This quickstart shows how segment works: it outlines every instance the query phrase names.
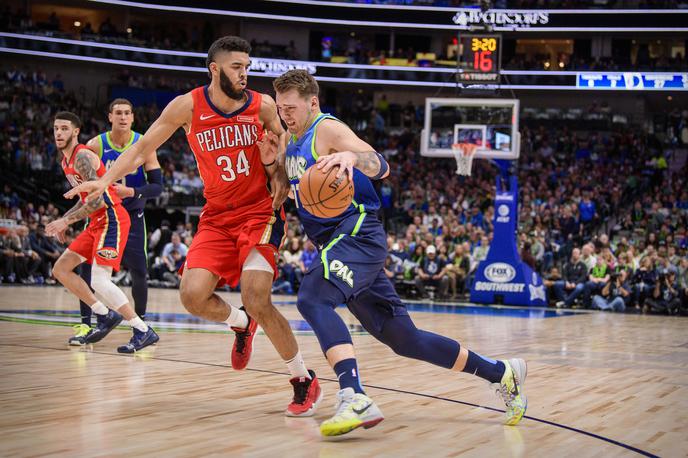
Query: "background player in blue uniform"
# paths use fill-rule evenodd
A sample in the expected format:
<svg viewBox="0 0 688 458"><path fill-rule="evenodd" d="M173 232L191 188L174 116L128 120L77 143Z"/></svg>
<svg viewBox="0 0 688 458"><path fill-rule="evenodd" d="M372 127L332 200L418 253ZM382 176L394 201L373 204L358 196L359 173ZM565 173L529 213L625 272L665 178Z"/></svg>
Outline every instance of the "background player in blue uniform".
<svg viewBox="0 0 688 458"><path fill-rule="evenodd" d="M455 340L416 328L383 269L387 254L386 235L377 215L380 204L371 182L389 175L389 167L384 158L346 126L335 118L320 112L317 82L307 71L291 70L274 81L278 111L291 136L286 152L285 164L300 218L307 236L319 247L320 255L309 269L300 286L297 303L298 309L313 329L329 363L337 375L340 385L336 415L320 424L321 434L328 436L344 434L360 426L370 428L384 419L381 411L362 389L350 333L334 307L344 302L370 334L393 349L399 355L426 361L445 368L470 373L488 380L502 397L507 407L506 424L518 424L526 409L526 398L520 393L526 376L526 363L521 359L498 361L483 357L461 346ZM316 163L325 171L338 166L338 176L345 173L353 178L355 189L354 202L344 213L335 218L324 219L313 216L299 205L299 179L306 169ZM276 150L276 140L273 136L266 144Z"/></svg>
<svg viewBox="0 0 688 458"><path fill-rule="evenodd" d="M148 295L147 276L147 235L144 211L146 200L160 195L162 191L162 175L156 154L149 154L144 164L115 184L118 196L122 198L124 207L128 211L131 221L129 237L121 264L130 272L132 284L132 294L137 315L145 319ZM119 98L112 101L109 107L108 119L112 129L89 140L87 146L101 157L102 161L108 169L121 153L138 141L141 135L131 129L134 121L133 104L125 99ZM91 309L81 301L80 305L82 323L76 333L68 342L73 345L81 345L91 323ZM83 278L90 284L90 266L83 265L81 273Z"/></svg>

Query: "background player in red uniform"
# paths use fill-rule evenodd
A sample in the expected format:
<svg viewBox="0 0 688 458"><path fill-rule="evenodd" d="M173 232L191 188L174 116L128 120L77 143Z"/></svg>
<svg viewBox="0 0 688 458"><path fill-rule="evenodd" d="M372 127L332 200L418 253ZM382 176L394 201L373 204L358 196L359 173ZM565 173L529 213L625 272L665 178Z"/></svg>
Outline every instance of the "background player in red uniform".
<svg viewBox="0 0 688 458"><path fill-rule="evenodd" d="M128 344L118 347L118 353L132 353L158 341L158 337L154 330L141 320L132 309L126 296L111 280L112 270L118 270L129 233L130 222L129 217L114 189L111 185L94 199L86 203L82 195L78 203L62 217L50 223L46 228L46 233L63 241L65 232L70 224L89 218L89 225L69 246L56 262L53 271L55 277L71 292L91 307L98 319L98 326L84 337L85 343L95 343L101 340L125 318L133 328L133 336ZM62 153L62 167L71 186L77 186L81 183L96 180L105 174L105 166L95 154L84 145L78 143L81 121L75 114L68 112L58 112L54 121L54 135L56 146ZM72 271L84 261L92 265L91 287L101 296L105 304L97 299L86 282Z"/></svg>
<svg viewBox="0 0 688 458"><path fill-rule="evenodd" d="M89 199L100 195L106 187L142 163L179 128L183 127L199 168L207 202L201 214L197 233L188 252L180 287L181 301L190 313L208 320L227 323L236 333L231 363L235 369L243 369L249 361L253 336L259 322L289 369L295 396L286 413L291 416L311 416L322 394L314 372L306 369L295 339L287 321L271 304L271 287L277 271L276 263L285 228L282 204L288 194L289 186L281 161L276 161L275 155L261 157L258 143L266 128L280 137L280 145L286 145L286 134L277 115L275 103L271 97L247 89L250 45L242 38L229 36L218 39L208 50L207 64L211 80L210 84L175 98L165 109L140 140L123 153L101 180L83 184L68 193L89 192ZM220 283L236 285L240 279L242 300L248 314L228 304L213 291ZM269 176L272 196L266 187Z"/></svg>
<svg viewBox="0 0 688 458"><path fill-rule="evenodd" d="M147 268L147 235L144 211L147 199L154 198L162 193L162 173L156 155L150 155L142 166L138 167L121 180L113 184L122 204L127 211L131 222L128 240L122 259L122 266L129 272L131 280L131 292L136 313L145 321L148 297ZM112 129L96 136L87 142L86 146L98 155L107 169L125 149L140 139L141 134L132 130L134 115L132 102L118 97L110 103L108 117ZM91 329L91 311L87 304L80 301L81 324L75 327L75 334L69 341L71 345L83 345L85 336ZM81 277L90 284L91 270L89 265L85 264L81 266Z"/></svg>

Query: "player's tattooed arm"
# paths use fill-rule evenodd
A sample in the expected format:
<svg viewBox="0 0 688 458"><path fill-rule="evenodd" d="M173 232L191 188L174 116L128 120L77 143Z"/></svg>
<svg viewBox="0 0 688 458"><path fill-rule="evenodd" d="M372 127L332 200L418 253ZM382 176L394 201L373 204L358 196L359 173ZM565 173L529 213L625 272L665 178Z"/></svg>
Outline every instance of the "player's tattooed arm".
<svg viewBox="0 0 688 458"><path fill-rule="evenodd" d="M379 157L377 152L373 151L367 152L356 153L356 161L354 166L367 176L371 177L375 176L380 172L381 164Z"/></svg>
<svg viewBox="0 0 688 458"><path fill-rule="evenodd" d="M94 166L93 153L86 151L78 151L75 161L75 169L85 181L94 181L98 179L96 168ZM102 195L94 199L77 207L78 204L65 214L63 218L69 224L85 219L90 214L102 206L104 200Z"/></svg>
<svg viewBox="0 0 688 458"><path fill-rule="evenodd" d="M63 215L63 218L67 219L72 217L72 215L81 209L84 205L84 204L80 199L74 206Z"/></svg>
<svg viewBox="0 0 688 458"><path fill-rule="evenodd" d="M320 155L317 161L319 167L324 173L335 167L339 168L336 175L338 179L343 173L347 173L349 177L353 178L353 169L355 168L373 180L384 178L389 174L389 166L385 159L366 142L361 139L347 126L339 121L326 119L319 124L316 140L316 150Z"/></svg>

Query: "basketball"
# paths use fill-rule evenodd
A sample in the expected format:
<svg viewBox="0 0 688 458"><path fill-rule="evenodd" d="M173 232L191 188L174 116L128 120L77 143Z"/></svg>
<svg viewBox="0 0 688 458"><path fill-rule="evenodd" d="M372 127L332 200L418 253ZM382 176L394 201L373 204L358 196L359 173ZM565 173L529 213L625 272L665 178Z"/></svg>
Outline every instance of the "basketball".
<svg viewBox="0 0 688 458"><path fill-rule="evenodd" d="M324 172L314 165L307 169L301 178L299 188L299 197L301 204L307 211L315 216L322 218L332 218L338 216L347 209L352 202L354 193L354 186L352 181L348 179L346 172L338 180L336 177L339 167L332 167L328 172Z"/></svg>

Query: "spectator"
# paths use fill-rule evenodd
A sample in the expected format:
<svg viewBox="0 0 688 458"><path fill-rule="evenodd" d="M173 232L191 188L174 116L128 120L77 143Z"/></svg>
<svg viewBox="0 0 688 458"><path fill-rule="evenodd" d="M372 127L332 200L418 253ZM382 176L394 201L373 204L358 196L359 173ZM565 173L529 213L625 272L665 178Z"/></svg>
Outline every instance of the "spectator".
<svg viewBox="0 0 688 458"><path fill-rule="evenodd" d="M585 264L588 272L590 272L594 268L597 263L597 258L594 254L594 245L590 244L591 243L586 243L582 248L581 253L582 253L581 257L581 261Z"/></svg>
<svg viewBox="0 0 688 458"><path fill-rule="evenodd" d="M598 256L596 264L591 271L588 277L588 280L585 286L585 300L584 298L585 305L589 305L592 295L599 293L610 280L609 268L603 256Z"/></svg>
<svg viewBox="0 0 688 458"><path fill-rule="evenodd" d="M177 266L179 258L186 258L188 247L182 242L179 234L174 231L171 235L171 241L164 246L160 257L153 268L153 278L159 280L170 281L169 276L166 276L167 273L174 273L178 270ZM177 255L173 255L173 251L177 251Z"/></svg>
<svg viewBox="0 0 688 458"><path fill-rule="evenodd" d="M627 281L627 275L625 271L615 272L611 275L610 281L605 284L599 295L594 295L592 299L592 307L601 310L608 310L620 312L625 311L627 302L630 298L631 294Z"/></svg>
<svg viewBox="0 0 688 458"><path fill-rule="evenodd" d="M554 282L551 290L554 296L557 300L556 305L557 308L565 307L570 307L574 302L585 290L585 284L588 274L588 269L581 259L581 254L580 249L574 248L571 255L571 259L564 265L561 280Z"/></svg>
<svg viewBox="0 0 688 458"><path fill-rule="evenodd" d="M460 295L465 294L467 289L466 283L470 270L470 258L467 253L465 253L463 245L459 244L456 244L453 252L449 258L450 263L447 265L446 270L448 276L452 294L451 298L453 299Z"/></svg>
<svg viewBox="0 0 688 458"><path fill-rule="evenodd" d="M647 299L645 305L645 310L657 313L676 314L681 308L681 304L676 282L676 274L672 271L662 271L659 275L655 284L652 296Z"/></svg>
<svg viewBox="0 0 688 458"><path fill-rule="evenodd" d="M442 299L446 297L449 281L446 270L446 262L439 258L435 246L429 245L426 251L426 257L422 264L417 270L416 287L423 298L429 297L426 291L426 286L431 286L436 288L438 298Z"/></svg>
<svg viewBox="0 0 688 458"><path fill-rule="evenodd" d="M304 245L304 248L300 260L300 269L304 274L308 272L308 270L318 255L317 251L314 244L309 240L307 240Z"/></svg>
<svg viewBox="0 0 688 458"><path fill-rule="evenodd" d="M181 275L179 274L179 270L183 265L186 260L186 256L181 254L181 252L175 248L170 251L169 256L171 262L166 264L169 270L162 272L162 279L167 282L168 282L169 286L178 287L181 281ZM182 243L181 246L185 246Z"/></svg>
<svg viewBox="0 0 688 458"><path fill-rule="evenodd" d="M301 259L302 255L301 242L297 237L292 237L287 247L282 251L281 262L281 269L284 275L285 280L289 282L292 291L296 291L303 277L304 273L301 267Z"/></svg>
<svg viewBox="0 0 688 458"><path fill-rule="evenodd" d="M16 279L14 264L15 251L11 248L8 236L10 231L6 228L0 228L0 283L14 283Z"/></svg>
<svg viewBox="0 0 688 458"><path fill-rule="evenodd" d="M150 241L149 246L153 253L154 257L158 257L161 256L163 250L166 245L170 242L172 235L172 231L170 228L170 222L167 220L162 220L161 226L153 232L150 236Z"/></svg>
<svg viewBox="0 0 688 458"><path fill-rule="evenodd" d="M42 224L36 224L36 229L29 234L29 238L31 249L39 254L42 264L40 268L47 284L55 284L56 282L54 278L50 278L50 272L54 264L60 256L63 250L50 238L45 235L45 226Z"/></svg>
<svg viewBox="0 0 688 458"><path fill-rule="evenodd" d="M682 257L679 263L678 272L678 285L681 302L683 304L682 311L688 310L688 257Z"/></svg>
<svg viewBox="0 0 688 458"><path fill-rule="evenodd" d="M636 309L641 309L645 302L646 298L650 296L654 290L657 280L655 271L652 267L652 259L648 256L641 259L639 268L635 273L632 281L633 285L633 291L634 301Z"/></svg>
<svg viewBox="0 0 688 458"><path fill-rule="evenodd" d="M530 241L526 241L523 245L520 256L522 261L527 265L534 271L537 271L537 264L535 259L532 253L532 245Z"/></svg>

